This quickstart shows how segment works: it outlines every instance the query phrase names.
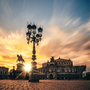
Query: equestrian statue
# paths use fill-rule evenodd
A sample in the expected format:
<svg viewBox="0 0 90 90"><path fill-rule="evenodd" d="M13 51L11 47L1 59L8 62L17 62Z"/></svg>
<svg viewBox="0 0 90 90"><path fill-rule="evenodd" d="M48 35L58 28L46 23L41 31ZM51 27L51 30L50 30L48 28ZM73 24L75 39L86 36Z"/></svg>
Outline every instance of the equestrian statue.
<svg viewBox="0 0 90 90"><path fill-rule="evenodd" d="M25 63L25 60L23 59L21 53L20 56L17 54L17 58L18 58L16 62L19 61L19 62L22 61L20 62Z"/></svg>

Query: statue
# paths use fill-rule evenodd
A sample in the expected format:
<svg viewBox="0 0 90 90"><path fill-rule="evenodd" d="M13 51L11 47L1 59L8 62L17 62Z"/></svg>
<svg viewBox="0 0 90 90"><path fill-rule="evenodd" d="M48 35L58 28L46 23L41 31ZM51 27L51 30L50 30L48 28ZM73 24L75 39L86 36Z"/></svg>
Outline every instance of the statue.
<svg viewBox="0 0 90 90"><path fill-rule="evenodd" d="M21 53L19 57L18 53L17 56L18 58L16 62L19 61L19 62L22 61L22 63L25 62L24 59L23 60Z"/></svg>
<svg viewBox="0 0 90 90"><path fill-rule="evenodd" d="M54 61L54 57L53 56L50 58L52 63Z"/></svg>

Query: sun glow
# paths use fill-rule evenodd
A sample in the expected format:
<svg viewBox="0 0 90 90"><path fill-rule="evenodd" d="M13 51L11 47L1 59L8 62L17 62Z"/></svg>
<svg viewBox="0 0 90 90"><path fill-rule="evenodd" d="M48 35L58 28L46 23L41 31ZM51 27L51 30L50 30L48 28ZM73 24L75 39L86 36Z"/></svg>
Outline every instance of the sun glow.
<svg viewBox="0 0 90 90"><path fill-rule="evenodd" d="M24 70L28 72L31 70L31 65L29 64L25 64Z"/></svg>

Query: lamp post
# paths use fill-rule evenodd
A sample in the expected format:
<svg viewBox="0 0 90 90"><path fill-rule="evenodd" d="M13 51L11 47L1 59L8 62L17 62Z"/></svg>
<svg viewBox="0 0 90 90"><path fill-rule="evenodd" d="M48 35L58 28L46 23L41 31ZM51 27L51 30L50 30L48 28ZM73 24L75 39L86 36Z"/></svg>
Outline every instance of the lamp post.
<svg viewBox="0 0 90 90"><path fill-rule="evenodd" d="M32 74L29 75L29 81L33 82L36 81L34 82L39 81L38 74L36 73L37 65L36 67L37 63L36 61L35 63L36 57L35 53L36 55L35 47L35 42L38 46L39 41L41 41L42 33L43 29L41 27L37 28L37 27L34 23L34 25L29 24L28 26L27 24L27 30L26 35L28 43L27 41L28 45L30 43L28 42L33 42L33 49L32 54L33 52L32 59L34 61L31 62L32 68L32 72L31 70Z"/></svg>

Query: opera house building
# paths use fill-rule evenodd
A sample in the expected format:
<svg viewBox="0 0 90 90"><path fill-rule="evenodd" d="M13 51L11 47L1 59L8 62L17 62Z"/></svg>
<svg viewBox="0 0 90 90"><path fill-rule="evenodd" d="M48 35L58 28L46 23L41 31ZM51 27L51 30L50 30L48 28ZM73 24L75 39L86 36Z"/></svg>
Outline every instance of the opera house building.
<svg viewBox="0 0 90 90"><path fill-rule="evenodd" d="M68 80L73 79L81 79L82 77L83 70L84 72L86 69L86 65L78 66L73 66L73 62L69 59L69 60L64 59L60 59L60 57L57 59L55 61L53 56L50 60L50 63L49 61L45 63L42 64L42 68L37 69L40 70L38 71L46 74L43 76L41 74L40 79L57 79L61 80L68 79Z"/></svg>

